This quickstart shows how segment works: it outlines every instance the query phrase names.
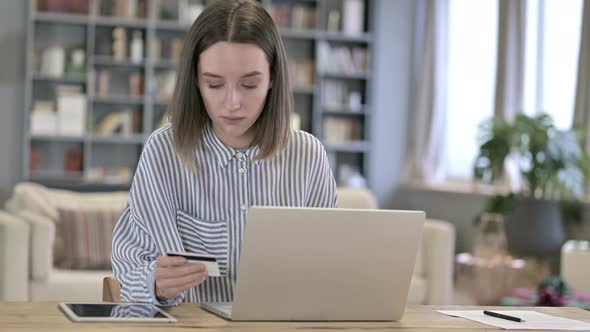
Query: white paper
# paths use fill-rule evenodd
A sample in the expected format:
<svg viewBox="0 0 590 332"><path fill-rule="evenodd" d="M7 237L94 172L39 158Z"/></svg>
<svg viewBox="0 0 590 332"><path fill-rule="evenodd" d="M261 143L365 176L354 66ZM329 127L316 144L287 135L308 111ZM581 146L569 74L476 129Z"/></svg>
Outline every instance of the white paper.
<svg viewBox="0 0 590 332"><path fill-rule="evenodd" d="M526 330L535 329L558 330L581 330L590 331L590 323L543 314L535 311L493 310L495 312L517 317L526 321L524 322L515 322L490 316L484 315L482 310L436 310L440 313L451 316L464 318L485 324L505 329Z"/></svg>

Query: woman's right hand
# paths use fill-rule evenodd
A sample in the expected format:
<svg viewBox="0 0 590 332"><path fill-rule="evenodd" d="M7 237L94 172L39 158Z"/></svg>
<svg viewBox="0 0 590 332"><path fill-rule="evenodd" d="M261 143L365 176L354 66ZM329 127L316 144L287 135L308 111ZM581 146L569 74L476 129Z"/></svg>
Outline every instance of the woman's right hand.
<svg viewBox="0 0 590 332"><path fill-rule="evenodd" d="M185 291L194 287L205 281L207 277L207 273L205 265L200 263L189 263L184 257L178 257L160 256L157 260L155 274L155 287L156 295L159 301L163 301L176 298Z"/></svg>

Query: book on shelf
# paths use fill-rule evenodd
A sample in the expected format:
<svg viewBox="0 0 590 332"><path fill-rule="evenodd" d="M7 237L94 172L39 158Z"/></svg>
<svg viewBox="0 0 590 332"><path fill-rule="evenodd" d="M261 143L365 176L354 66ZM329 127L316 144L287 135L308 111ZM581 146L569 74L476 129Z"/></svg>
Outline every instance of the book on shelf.
<svg viewBox="0 0 590 332"><path fill-rule="evenodd" d="M144 92L144 78L143 74L138 72L135 72L130 74L129 79L129 95L132 97L137 98L143 96Z"/></svg>
<svg viewBox="0 0 590 332"><path fill-rule="evenodd" d="M157 37L154 37L149 47L149 51L152 58L154 62L159 62L162 58L162 44L163 44L161 39Z"/></svg>
<svg viewBox="0 0 590 332"><path fill-rule="evenodd" d="M325 108L334 110L345 109L355 112L360 112L362 108L363 99L361 91L350 87L345 82L333 80L325 80L324 87L322 90L322 103Z"/></svg>
<svg viewBox="0 0 590 332"><path fill-rule="evenodd" d="M66 149L63 154L63 170L57 172L60 174L77 174L82 171L83 165L83 154L81 146L76 147L71 147ZM29 170L33 173L39 173L44 171L45 167L43 162L44 154L53 154L53 151L39 147L31 146L29 152Z"/></svg>
<svg viewBox="0 0 590 332"><path fill-rule="evenodd" d="M279 28L288 28L298 30L310 30L318 28L319 17L317 9L313 7L300 5L280 4L271 4L266 8Z"/></svg>
<svg viewBox="0 0 590 332"><path fill-rule="evenodd" d="M132 170L128 167L113 167L93 166L95 167L90 167L86 170L84 175L86 181L93 182L103 183L108 184L125 184L130 182L132 177Z"/></svg>
<svg viewBox="0 0 590 332"><path fill-rule="evenodd" d="M323 41L318 43L318 49L319 67L322 72L329 73L355 74L367 72L370 65L369 62L369 52L367 48L361 47L337 46L332 46L327 42Z"/></svg>
<svg viewBox="0 0 590 332"><path fill-rule="evenodd" d="M111 91L111 72L107 69L93 70L90 75L88 90L90 91L94 91L94 95L98 97L108 97L115 91ZM144 75L140 72L134 72L129 74L127 81L128 91L127 95L132 98L139 98L143 96L145 91L144 80ZM120 92L119 91L118 95L125 94Z"/></svg>
<svg viewBox="0 0 590 332"><path fill-rule="evenodd" d="M65 13L72 14L88 14L89 10L89 0L38 0L36 1L31 1L34 7L32 11L45 12Z"/></svg>
<svg viewBox="0 0 590 332"><path fill-rule="evenodd" d="M94 71L92 76L95 76L95 80L89 80L96 82L92 85L95 87L95 93L97 96L104 97L108 96L110 92L110 72L107 70L98 70Z"/></svg>
<svg viewBox="0 0 590 332"><path fill-rule="evenodd" d="M128 43L127 30L122 27L115 27L112 32L112 48L111 46L113 60L120 62L127 60L127 41Z"/></svg>
<svg viewBox="0 0 590 332"><path fill-rule="evenodd" d="M82 152L80 148L70 148L65 152L64 163L64 169L65 173L78 173L82 170L83 156Z"/></svg>
<svg viewBox="0 0 590 332"><path fill-rule="evenodd" d="M85 133L86 117L86 112L87 98L82 92L80 85L57 85L57 120L58 134L66 136L81 136Z"/></svg>
<svg viewBox="0 0 590 332"><path fill-rule="evenodd" d="M146 17L147 9L147 4L146 0L96 0L96 12L103 16L112 16L122 18L141 18Z"/></svg>
<svg viewBox="0 0 590 332"><path fill-rule="evenodd" d="M183 40L180 38L173 38L171 42L170 51L170 57L173 63L175 64L179 64L181 58L183 46Z"/></svg>
<svg viewBox="0 0 590 332"><path fill-rule="evenodd" d="M349 142L352 141L357 141L362 139L362 132L361 127L362 123L349 118L331 117L326 117L324 120L324 140L329 144Z"/></svg>
<svg viewBox="0 0 590 332"><path fill-rule="evenodd" d="M326 107L335 108L339 108L346 104L348 92L348 86L344 82L332 80L325 80L323 89L322 90L322 102Z"/></svg>
<svg viewBox="0 0 590 332"><path fill-rule="evenodd" d="M294 60L289 60L288 64L290 77L291 78L292 86L298 88L309 88L314 86L315 82L315 65L313 61L309 59L296 59Z"/></svg>
<svg viewBox="0 0 590 332"><path fill-rule="evenodd" d="M54 107L54 102L45 100L34 101L33 109L30 115L30 131L31 135L56 135L58 131L57 119L57 115L56 111Z"/></svg>

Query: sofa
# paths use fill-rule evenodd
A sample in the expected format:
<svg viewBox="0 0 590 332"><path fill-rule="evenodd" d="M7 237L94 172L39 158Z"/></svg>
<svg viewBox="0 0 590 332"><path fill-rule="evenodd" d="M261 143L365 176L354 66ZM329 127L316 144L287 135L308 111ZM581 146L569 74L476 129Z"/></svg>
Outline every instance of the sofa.
<svg viewBox="0 0 590 332"><path fill-rule="evenodd" d="M0 211L0 301L100 301L102 297L102 282L104 277L113 276L110 270L81 270L65 269L56 265L64 255L64 240L61 235L58 208L124 209L128 196L128 192L82 193L48 188L38 184L24 182L16 185L12 197L6 202L4 211ZM454 246L454 227L448 222L427 219L409 293L409 302L419 304L451 304ZM338 192L340 208L377 208L376 200L370 192L365 190L340 188Z"/></svg>

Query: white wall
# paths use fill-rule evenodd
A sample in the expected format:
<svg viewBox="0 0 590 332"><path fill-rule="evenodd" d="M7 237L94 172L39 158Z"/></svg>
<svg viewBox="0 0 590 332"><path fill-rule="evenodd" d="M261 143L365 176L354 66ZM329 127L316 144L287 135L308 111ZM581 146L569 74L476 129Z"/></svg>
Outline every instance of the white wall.
<svg viewBox="0 0 590 332"><path fill-rule="evenodd" d="M411 0L376 0L373 13L374 21L375 40L373 52L374 70L371 85L371 133L371 143L369 181L378 199L380 206L386 207L392 198L401 178L406 151L406 144L407 130L411 107L413 61L414 57L414 30L416 23L416 6L419 1Z"/></svg>
<svg viewBox="0 0 590 332"><path fill-rule="evenodd" d="M24 75L25 69L24 54L26 31L26 1L0 1L0 207L9 196L13 186L18 180L21 175L20 169L22 163L21 159L22 129L22 113L24 98Z"/></svg>

